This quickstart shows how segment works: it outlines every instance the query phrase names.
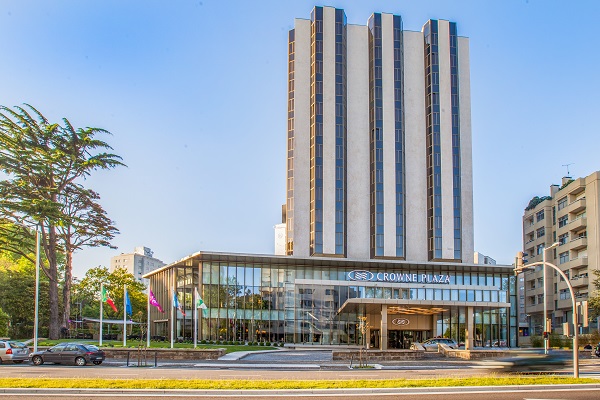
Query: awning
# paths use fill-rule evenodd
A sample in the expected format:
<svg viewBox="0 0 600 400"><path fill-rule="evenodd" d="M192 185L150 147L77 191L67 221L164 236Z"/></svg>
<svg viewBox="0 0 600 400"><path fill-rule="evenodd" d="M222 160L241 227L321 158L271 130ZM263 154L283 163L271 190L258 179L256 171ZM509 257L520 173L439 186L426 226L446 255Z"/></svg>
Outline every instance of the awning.
<svg viewBox="0 0 600 400"><path fill-rule="evenodd" d="M340 308L337 312L358 312L364 310L368 314L380 313L382 305L388 305L388 314L414 314L429 315L438 313L447 310L452 307L474 307L491 309L510 308L510 303L496 302L471 302L461 301L427 300L389 299L365 298L352 298L347 300Z"/></svg>

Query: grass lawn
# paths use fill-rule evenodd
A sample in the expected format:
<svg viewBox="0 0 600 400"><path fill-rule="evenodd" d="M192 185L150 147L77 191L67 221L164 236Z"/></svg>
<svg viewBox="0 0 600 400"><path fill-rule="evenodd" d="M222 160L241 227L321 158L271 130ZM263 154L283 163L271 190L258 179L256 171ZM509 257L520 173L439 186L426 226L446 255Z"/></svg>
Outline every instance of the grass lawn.
<svg viewBox="0 0 600 400"><path fill-rule="evenodd" d="M86 388L97 389L101 388L124 389L219 389L240 390L263 389L336 389L365 388L398 388L480 386L548 385L557 384L575 384L598 383L597 380L585 378L576 379L568 377L550 376L526 376L517 375L508 377L441 378L437 379L400 379L378 380L312 380L308 381L284 380L203 380L193 379L189 380L155 379L142 380L138 379L63 379L41 378L0 378L0 388Z"/></svg>

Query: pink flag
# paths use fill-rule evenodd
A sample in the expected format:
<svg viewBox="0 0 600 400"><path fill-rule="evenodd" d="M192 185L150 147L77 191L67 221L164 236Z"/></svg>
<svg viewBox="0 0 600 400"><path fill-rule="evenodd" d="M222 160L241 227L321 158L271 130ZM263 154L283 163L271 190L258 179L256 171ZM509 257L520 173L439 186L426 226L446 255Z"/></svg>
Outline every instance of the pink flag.
<svg viewBox="0 0 600 400"><path fill-rule="evenodd" d="M158 302L152 291L150 289L149 294L149 301L150 305L157 307L159 311L164 313L164 311Z"/></svg>

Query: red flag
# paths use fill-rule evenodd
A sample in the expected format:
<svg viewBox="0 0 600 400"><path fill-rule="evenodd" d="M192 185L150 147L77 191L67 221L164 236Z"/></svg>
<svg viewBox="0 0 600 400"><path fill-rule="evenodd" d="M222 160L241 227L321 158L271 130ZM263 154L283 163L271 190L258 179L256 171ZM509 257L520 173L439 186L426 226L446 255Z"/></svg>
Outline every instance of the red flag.
<svg viewBox="0 0 600 400"><path fill-rule="evenodd" d="M119 312L118 311L113 301L108 295L107 289L103 287L102 290L102 301L107 303L115 312Z"/></svg>

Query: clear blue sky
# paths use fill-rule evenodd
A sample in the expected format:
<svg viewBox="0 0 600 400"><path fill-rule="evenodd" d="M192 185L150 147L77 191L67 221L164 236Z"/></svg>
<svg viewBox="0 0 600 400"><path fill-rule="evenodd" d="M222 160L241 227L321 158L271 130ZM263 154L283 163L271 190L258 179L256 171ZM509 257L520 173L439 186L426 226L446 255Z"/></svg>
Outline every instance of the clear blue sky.
<svg viewBox="0 0 600 400"><path fill-rule="evenodd" d="M293 28L294 18L308 18L313 5L329 5L345 9L349 24L365 24L372 11L401 14L405 30L419 30L429 18L456 21L460 35L470 37L476 250L509 265L521 246L521 215L532 196L549 194L549 184L559 183L569 162L571 175L579 177L600 169L597 116L600 109L597 42L600 1L499 0L495 1L327 1L166 1L135 0L44 1L3 0L0 9L0 104L8 106L31 103L53 121L66 116L74 125L103 127L114 134L107 139L129 167L96 174L86 182L101 194L103 205L122 233L113 242L119 249L82 250L75 258L75 275L82 276L89 267L109 264L110 257L143 244L153 249L155 256L169 263L200 250L259 253L273 253L273 226L280 221L285 195L287 30Z"/></svg>

